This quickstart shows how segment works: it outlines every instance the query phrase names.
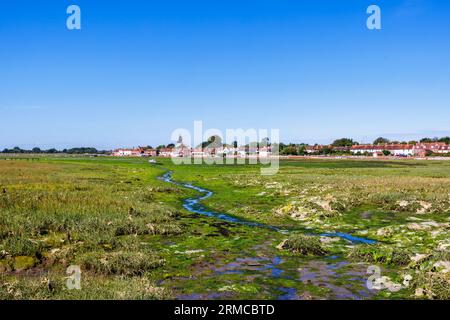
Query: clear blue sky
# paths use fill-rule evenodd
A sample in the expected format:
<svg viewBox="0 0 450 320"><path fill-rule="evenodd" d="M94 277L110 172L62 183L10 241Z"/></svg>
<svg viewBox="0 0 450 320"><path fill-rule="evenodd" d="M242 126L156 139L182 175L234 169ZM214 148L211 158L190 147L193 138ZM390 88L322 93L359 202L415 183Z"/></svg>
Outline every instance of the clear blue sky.
<svg viewBox="0 0 450 320"><path fill-rule="evenodd" d="M15 0L0 2L0 147L58 147L91 146L102 148L169 143L171 132L177 128L192 128L194 120L202 120L207 128L280 128L282 141L326 142L344 136L364 141L381 134L408 138L423 135L437 136L450 133L450 1L446 0L193 0L126 1L80 0L29 1ZM381 6L383 31L369 31L366 27L366 9L371 3ZM82 12L82 31L66 30L66 7L71 4L80 5Z"/></svg>

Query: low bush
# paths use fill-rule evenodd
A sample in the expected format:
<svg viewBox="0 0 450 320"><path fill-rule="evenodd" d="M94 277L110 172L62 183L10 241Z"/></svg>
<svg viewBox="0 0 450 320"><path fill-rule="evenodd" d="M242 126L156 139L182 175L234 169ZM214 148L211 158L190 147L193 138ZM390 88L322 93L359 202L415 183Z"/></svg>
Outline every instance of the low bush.
<svg viewBox="0 0 450 320"><path fill-rule="evenodd" d="M151 253L117 251L119 252L101 253L88 253L83 255L80 259L81 267L86 270L91 271L98 274L111 275L140 276L158 267L163 265L165 261Z"/></svg>
<svg viewBox="0 0 450 320"><path fill-rule="evenodd" d="M288 239L284 240L278 247L280 249L287 250L291 252L303 255L314 255L321 256L326 254L326 250L321 246L320 240L316 237L303 235L299 234L294 234L296 235L291 235Z"/></svg>
<svg viewBox="0 0 450 320"><path fill-rule="evenodd" d="M410 253L403 249L396 247L388 247L384 245L362 245L354 247L349 253L348 259L362 261L373 263L379 263L390 264L400 266L407 266L410 262Z"/></svg>

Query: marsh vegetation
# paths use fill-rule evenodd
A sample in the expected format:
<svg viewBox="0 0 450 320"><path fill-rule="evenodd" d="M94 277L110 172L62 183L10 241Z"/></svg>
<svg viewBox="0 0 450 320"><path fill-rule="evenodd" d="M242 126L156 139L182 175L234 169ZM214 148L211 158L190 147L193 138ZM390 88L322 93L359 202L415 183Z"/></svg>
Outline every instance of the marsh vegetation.
<svg viewBox="0 0 450 320"><path fill-rule="evenodd" d="M42 158L34 161L14 160L0 160L0 299L152 299L185 298L216 299L227 298L296 299L339 298L347 299L388 298L449 299L450 259L450 161L299 160L281 162L280 174L268 177L260 176L258 165L175 166L168 160L158 160L159 164L150 164L143 159L87 158ZM215 193L201 203L206 207L241 219L275 227L288 233L255 226L238 224L192 213L183 208L183 200L199 196L197 191L156 179L166 172L166 167L173 171L173 180L200 186ZM367 279L366 269L370 265L379 265L390 280L401 283L407 274L411 277L410 284L397 292L367 290L365 283ZM82 272L82 290L68 290L65 285L66 268L71 265L80 265ZM374 240L377 244L360 244L338 237L324 235L339 232Z"/></svg>

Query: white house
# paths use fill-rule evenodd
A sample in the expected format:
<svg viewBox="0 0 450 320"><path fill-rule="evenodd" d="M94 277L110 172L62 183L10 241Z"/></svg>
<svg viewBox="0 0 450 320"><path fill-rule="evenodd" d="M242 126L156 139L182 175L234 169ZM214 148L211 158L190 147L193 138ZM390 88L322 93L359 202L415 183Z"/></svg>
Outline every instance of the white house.
<svg viewBox="0 0 450 320"><path fill-rule="evenodd" d="M144 152L144 150L140 148L132 149L120 148L122 149L117 149L113 151L112 155L114 156L121 157L129 157L133 156L135 157L142 156Z"/></svg>
<svg viewBox="0 0 450 320"><path fill-rule="evenodd" d="M414 145L404 144L387 144L385 145L356 145L352 146L351 151L354 154L362 154L367 153L377 155L385 150L390 152L393 156L410 156L414 155Z"/></svg>

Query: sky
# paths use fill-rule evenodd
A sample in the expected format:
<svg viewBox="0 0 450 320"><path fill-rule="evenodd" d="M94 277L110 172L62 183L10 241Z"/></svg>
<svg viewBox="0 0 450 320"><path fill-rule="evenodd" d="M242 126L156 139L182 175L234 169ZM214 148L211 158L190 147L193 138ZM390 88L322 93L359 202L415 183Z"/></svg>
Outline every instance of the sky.
<svg viewBox="0 0 450 320"><path fill-rule="evenodd" d="M233 129L279 129L282 142L328 143L336 138L349 137L366 143L379 136L411 140L419 137L450 135L450 1L444 0L145 0L110 1L98 0L51 0L34 1L0 1L0 148L22 147L61 148L88 146L105 149L170 143L171 133L178 128L193 130L193 121L202 120L204 128ZM381 8L382 30L370 30L366 27L367 7L374 3ZM67 6L75 4L81 8L81 30L67 30Z"/></svg>

